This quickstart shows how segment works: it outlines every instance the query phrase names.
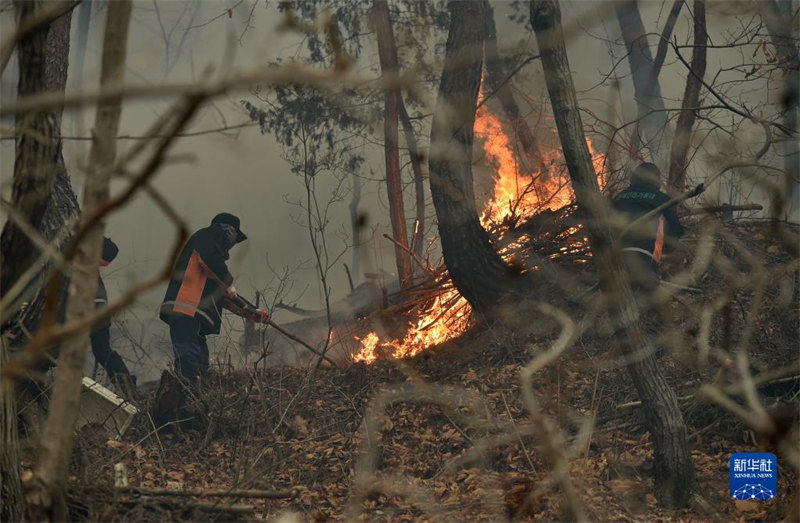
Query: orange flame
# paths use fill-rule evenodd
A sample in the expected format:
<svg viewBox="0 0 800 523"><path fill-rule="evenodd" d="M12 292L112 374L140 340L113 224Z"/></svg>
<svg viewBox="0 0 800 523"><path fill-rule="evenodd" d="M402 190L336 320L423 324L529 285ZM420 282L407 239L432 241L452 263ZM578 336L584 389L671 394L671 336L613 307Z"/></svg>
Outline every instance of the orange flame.
<svg viewBox="0 0 800 523"><path fill-rule="evenodd" d="M537 166L529 174L516 158L525 154L516 154L510 140L499 119L490 113L485 105L478 108L474 128L476 136L484 140L484 150L488 165L493 168L494 182L493 194L487 203L481 217L481 222L484 227L506 223L515 218L528 218L545 210L557 210L573 202L574 196L566 170L559 167L564 164L560 144L549 149L541 148ZM586 139L596 173L602 173L605 161L605 155L595 153L591 141ZM598 175L601 190L605 184L604 176ZM553 129L553 143L558 143L555 129Z"/></svg>
<svg viewBox="0 0 800 523"><path fill-rule="evenodd" d="M395 358L402 358L415 356L427 348L443 343L463 333L471 323L471 308L466 300L453 288L436 297L433 302L419 317L416 322L409 322L407 334L401 339L390 339L381 343L379 336L373 331L357 341L361 341L361 349L353 357L354 361L362 361L369 364L377 360L379 356L386 355Z"/></svg>
<svg viewBox="0 0 800 523"><path fill-rule="evenodd" d="M547 208L556 209L569 203L569 195L565 195L561 187L550 185L555 181L548 179L547 173L536 172L529 174L525 173L523 167L517 159L519 155L515 154L509 138L504 131L500 121L483 106L478 110L474 128L476 136L484 140L484 151L488 165L493 168L494 187L492 196L487 203L481 217L481 222L484 227L505 223L511 218L531 216ZM552 163L553 158L543 158L544 163ZM557 151L549 151L549 156L556 156Z"/></svg>
<svg viewBox="0 0 800 523"><path fill-rule="evenodd" d="M544 152L537 171L526 173L518 161L511 141L504 131L501 121L487 111L485 104L477 111L474 129L476 136L482 140L487 164L493 172L494 184L493 193L486 204L480 218L482 224L486 229L513 223L517 219L530 217L546 209L558 209L572 202L574 198L567 174L559 167L564 163L560 148L556 146ZM461 335L472 323L471 306L453 287L439 295L419 313L416 320L409 322L405 336L401 339L390 339L382 341L374 330L362 338L355 337L361 346L358 352L353 355L353 360L371 364L381 357L403 358L414 356L429 348ZM605 155L595 154L591 142L587 139L596 172L601 173L605 162ZM505 260L514 253L512 244L500 252ZM560 251L568 254L575 247L565 246ZM598 180L602 188L605 184L604 177L599 175ZM553 130L556 144L557 136Z"/></svg>

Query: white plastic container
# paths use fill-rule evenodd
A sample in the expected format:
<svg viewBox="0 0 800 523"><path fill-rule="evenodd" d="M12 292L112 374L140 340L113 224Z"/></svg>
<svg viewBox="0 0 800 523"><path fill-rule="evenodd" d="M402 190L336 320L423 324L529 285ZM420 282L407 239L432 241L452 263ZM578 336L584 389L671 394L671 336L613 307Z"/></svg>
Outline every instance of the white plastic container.
<svg viewBox="0 0 800 523"><path fill-rule="evenodd" d="M91 423L102 425L114 439L120 439L130 425L134 417L138 413L138 409L132 404L90 378L83 377L77 428L79 429L85 425Z"/></svg>

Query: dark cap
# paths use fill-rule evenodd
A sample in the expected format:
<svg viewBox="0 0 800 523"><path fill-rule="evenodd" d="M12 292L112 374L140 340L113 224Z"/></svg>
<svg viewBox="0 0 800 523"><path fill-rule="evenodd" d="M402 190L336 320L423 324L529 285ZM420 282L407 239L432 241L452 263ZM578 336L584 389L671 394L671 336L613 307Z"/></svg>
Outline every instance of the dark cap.
<svg viewBox="0 0 800 523"><path fill-rule="evenodd" d="M648 162L644 162L637 166L631 173L631 184L642 184L651 185L655 187L659 187L661 183L661 173L659 169L655 164Z"/></svg>
<svg viewBox="0 0 800 523"><path fill-rule="evenodd" d="M214 217L211 223L214 224L224 224L232 226L236 229L238 233L236 243L239 243L247 239L247 236L241 231L240 226L240 219L236 216L232 214L228 213L220 213Z"/></svg>
<svg viewBox="0 0 800 523"><path fill-rule="evenodd" d="M105 266L111 263L116 257L119 251L118 247L109 237L104 237L101 253L101 266Z"/></svg>

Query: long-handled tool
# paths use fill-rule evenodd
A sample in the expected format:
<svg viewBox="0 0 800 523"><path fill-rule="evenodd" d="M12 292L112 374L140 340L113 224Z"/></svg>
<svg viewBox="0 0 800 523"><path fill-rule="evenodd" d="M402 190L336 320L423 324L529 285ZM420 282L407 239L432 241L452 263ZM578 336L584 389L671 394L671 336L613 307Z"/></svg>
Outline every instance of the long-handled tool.
<svg viewBox="0 0 800 523"><path fill-rule="evenodd" d="M335 362L327 356L319 351L309 344L287 331L283 328L275 323L271 320L268 320L267 324L286 337L302 345L311 352L324 359L333 365L338 366ZM225 298L248 314L253 314L259 308L241 296L237 294L235 298Z"/></svg>
<svg viewBox="0 0 800 523"><path fill-rule="evenodd" d="M298 343L316 355L328 362L334 366L339 366L333 360L304 341L290 333L269 319L267 324L286 337ZM259 308L241 296L237 294L233 299L226 296L226 300L249 315L253 315ZM206 275L216 282L222 289L227 289L229 286L220 279L206 264L201 261L201 265Z"/></svg>

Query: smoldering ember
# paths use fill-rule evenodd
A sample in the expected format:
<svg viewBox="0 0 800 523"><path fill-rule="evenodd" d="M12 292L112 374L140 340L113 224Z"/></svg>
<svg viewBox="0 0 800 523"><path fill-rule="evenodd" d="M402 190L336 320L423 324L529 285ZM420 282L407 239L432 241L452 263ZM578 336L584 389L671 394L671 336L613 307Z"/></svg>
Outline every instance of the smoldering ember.
<svg viewBox="0 0 800 523"><path fill-rule="evenodd" d="M800 357L800 137L798 131L800 8L796 0L729 2L638 0L575 1L261 0L7 0L0 3L0 326L1 521L418 521L792 521L800 518Z"/></svg>

